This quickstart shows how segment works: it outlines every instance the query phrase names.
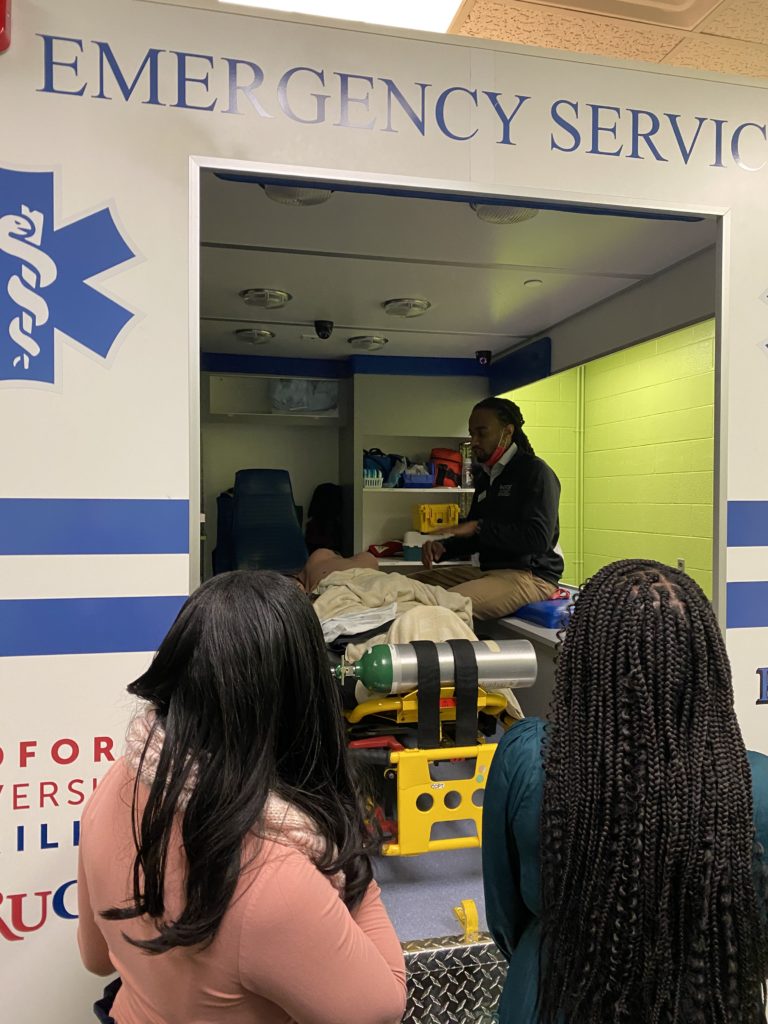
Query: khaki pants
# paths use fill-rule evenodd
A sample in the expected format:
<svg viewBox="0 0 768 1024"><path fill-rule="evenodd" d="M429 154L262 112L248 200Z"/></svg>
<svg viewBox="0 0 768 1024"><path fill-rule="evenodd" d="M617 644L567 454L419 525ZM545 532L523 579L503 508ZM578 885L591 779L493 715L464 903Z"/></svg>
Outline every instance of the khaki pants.
<svg viewBox="0 0 768 1024"><path fill-rule="evenodd" d="M410 577L428 585L439 586L471 598L474 616L480 620L498 619L512 614L524 605L548 599L557 589L556 585L535 577L530 570L503 569L483 571L473 566L447 567L442 568L438 566L432 569L418 572Z"/></svg>

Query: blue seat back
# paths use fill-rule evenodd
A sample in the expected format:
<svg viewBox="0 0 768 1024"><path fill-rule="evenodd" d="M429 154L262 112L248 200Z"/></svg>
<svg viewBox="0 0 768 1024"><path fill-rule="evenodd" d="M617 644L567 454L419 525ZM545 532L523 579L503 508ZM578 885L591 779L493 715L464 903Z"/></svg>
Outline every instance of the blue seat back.
<svg viewBox="0 0 768 1024"><path fill-rule="evenodd" d="M232 570L234 566L233 537L233 514L234 492L232 488L219 494L217 498L217 533L216 546L212 553L212 566L214 575Z"/></svg>
<svg viewBox="0 0 768 1024"><path fill-rule="evenodd" d="M238 471L235 478L233 509L233 543L234 565L235 569L266 569L284 572L297 572L307 560L307 551L297 513L288 472L284 470L248 469Z"/></svg>

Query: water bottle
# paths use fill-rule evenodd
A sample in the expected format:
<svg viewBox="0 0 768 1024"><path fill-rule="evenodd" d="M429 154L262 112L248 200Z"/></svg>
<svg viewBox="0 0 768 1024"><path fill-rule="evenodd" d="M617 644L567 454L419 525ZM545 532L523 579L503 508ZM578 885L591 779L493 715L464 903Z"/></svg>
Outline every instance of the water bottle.
<svg viewBox="0 0 768 1024"><path fill-rule="evenodd" d="M468 440L459 445L462 459L461 484L461 488L472 488L474 485L472 470L472 457L471 444Z"/></svg>

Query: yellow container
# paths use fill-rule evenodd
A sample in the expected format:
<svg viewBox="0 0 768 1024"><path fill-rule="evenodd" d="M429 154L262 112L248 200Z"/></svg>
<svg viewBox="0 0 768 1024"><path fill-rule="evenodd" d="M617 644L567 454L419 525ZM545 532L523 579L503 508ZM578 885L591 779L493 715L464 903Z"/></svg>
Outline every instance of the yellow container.
<svg viewBox="0 0 768 1024"><path fill-rule="evenodd" d="M458 525L460 512L459 504L421 504L414 506L413 519L414 529L422 533L428 533L441 530L445 530Z"/></svg>

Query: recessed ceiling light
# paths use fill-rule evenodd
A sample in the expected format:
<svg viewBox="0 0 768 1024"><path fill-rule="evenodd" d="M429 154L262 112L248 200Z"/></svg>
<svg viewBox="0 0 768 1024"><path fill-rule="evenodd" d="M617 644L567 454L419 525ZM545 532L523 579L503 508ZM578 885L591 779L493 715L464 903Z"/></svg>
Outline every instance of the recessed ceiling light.
<svg viewBox="0 0 768 1024"><path fill-rule="evenodd" d="M253 288L244 290L239 293L244 302L249 305L261 308L271 309L280 308L286 305L292 298L291 294L283 290L271 288Z"/></svg>
<svg viewBox="0 0 768 1024"><path fill-rule="evenodd" d="M420 316L427 312L431 308L431 304L428 300L420 298L396 298L385 301L382 305L387 315L408 318Z"/></svg>
<svg viewBox="0 0 768 1024"><path fill-rule="evenodd" d="M543 280L534 278L533 279L524 280L524 286L530 288L537 288L543 286Z"/></svg>
<svg viewBox="0 0 768 1024"><path fill-rule="evenodd" d="M375 335L369 335L367 336L356 336L348 339L348 344L354 348L370 351L382 348L389 342L386 337Z"/></svg>
<svg viewBox="0 0 768 1024"><path fill-rule="evenodd" d="M534 218L540 211L535 209L519 206L470 202L470 207L481 221L493 224L517 224Z"/></svg>
<svg viewBox="0 0 768 1024"><path fill-rule="evenodd" d="M264 344L275 338L275 334L269 330L252 328L245 328L234 331L239 340L251 344L257 345Z"/></svg>
<svg viewBox="0 0 768 1024"><path fill-rule="evenodd" d="M305 207L319 205L328 201L332 194L332 190L309 187L298 187L278 185L263 185L264 191L267 197L273 201L282 205L298 207Z"/></svg>

